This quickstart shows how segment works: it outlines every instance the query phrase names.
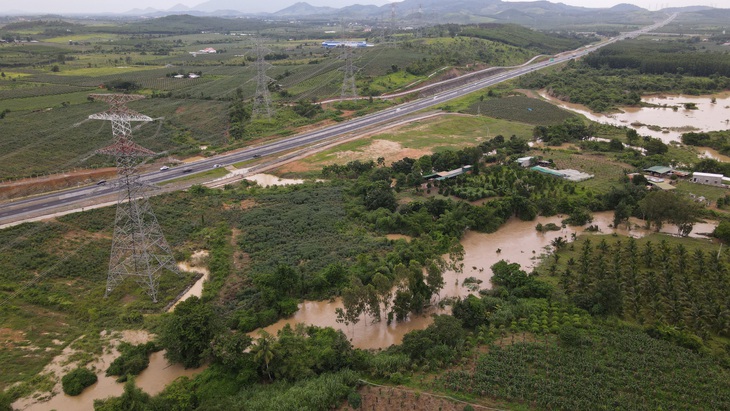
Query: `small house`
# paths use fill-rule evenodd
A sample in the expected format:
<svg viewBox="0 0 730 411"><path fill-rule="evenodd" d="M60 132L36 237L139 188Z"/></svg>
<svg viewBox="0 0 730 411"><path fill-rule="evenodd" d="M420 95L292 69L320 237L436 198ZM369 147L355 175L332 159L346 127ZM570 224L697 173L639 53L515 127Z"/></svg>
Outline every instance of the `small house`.
<svg viewBox="0 0 730 411"><path fill-rule="evenodd" d="M643 170L648 173L649 173L653 176L662 177L667 177L671 174L673 170L671 167L661 166L654 166Z"/></svg>
<svg viewBox="0 0 730 411"><path fill-rule="evenodd" d="M533 157L521 157L514 161L517 163L522 167L526 168L531 166L532 161Z"/></svg>
<svg viewBox="0 0 730 411"><path fill-rule="evenodd" d="M723 175L721 174L694 172L690 181L695 183L711 185L718 186L723 186Z"/></svg>

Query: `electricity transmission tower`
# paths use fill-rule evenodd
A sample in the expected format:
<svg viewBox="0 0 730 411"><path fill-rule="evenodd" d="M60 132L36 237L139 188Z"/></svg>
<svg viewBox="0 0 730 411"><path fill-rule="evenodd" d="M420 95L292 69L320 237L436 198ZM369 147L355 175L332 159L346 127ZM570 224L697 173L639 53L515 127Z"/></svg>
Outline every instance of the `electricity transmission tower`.
<svg viewBox="0 0 730 411"><path fill-rule="evenodd" d="M353 62L354 58L353 48L348 45L344 45L344 54L345 66L343 67L344 75L341 93L341 99L350 98L356 98L358 97L355 80L355 76L357 69Z"/></svg>
<svg viewBox="0 0 730 411"><path fill-rule="evenodd" d="M269 53L268 49L264 47L260 38L256 38L256 51L257 59L255 64L257 72L256 78L257 80L257 86L253 102L253 109L252 111L253 117L259 117L264 116L269 119L273 113L271 106L271 98L269 88L269 82L274 80L267 76L266 75L266 71L271 65L265 61L265 56Z"/></svg>
<svg viewBox="0 0 730 411"><path fill-rule="evenodd" d="M109 295L115 288L128 277L133 277L146 291L153 301L157 302L158 287L160 278L165 269L173 272L179 275L173 256L149 203L146 193L147 185L141 181L138 169L141 158L155 153L131 141L131 121L153 121L150 117L133 111L126 107L126 103L144 98L140 95L112 94L90 94L93 99L109 103L111 107L106 111L88 116L92 119L112 121L113 144L97 152L115 157L119 178L117 183L120 189L119 193L105 297Z"/></svg>
<svg viewBox="0 0 730 411"><path fill-rule="evenodd" d="M347 34L344 22L343 25L343 38L345 39L343 42L343 55L340 57L345 60L345 64L342 68L344 74L341 92L341 99L352 98L358 98L355 80L355 76L358 68L354 64L354 54L351 39Z"/></svg>
<svg viewBox="0 0 730 411"><path fill-rule="evenodd" d="M389 27L390 25L390 42L388 43L390 47L395 47L396 43L396 39L395 35L397 30L397 23L396 6L396 2L390 3L391 9L390 22Z"/></svg>

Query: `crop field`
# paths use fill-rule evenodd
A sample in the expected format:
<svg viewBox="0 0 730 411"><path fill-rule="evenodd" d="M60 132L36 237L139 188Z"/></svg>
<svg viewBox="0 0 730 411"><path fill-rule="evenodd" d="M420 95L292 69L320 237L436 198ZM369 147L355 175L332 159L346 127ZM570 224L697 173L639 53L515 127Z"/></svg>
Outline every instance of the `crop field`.
<svg viewBox="0 0 730 411"><path fill-rule="evenodd" d="M560 124L567 119L575 116L575 115L552 104L539 99L536 99L523 96L511 96L498 99L487 99L473 104L467 111L469 114L479 114L501 119L511 120L534 125L553 125Z"/></svg>
<svg viewBox="0 0 730 411"><path fill-rule="evenodd" d="M49 109L36 112L12 111L3 120L4 135L0 142L0 177L5 178L15 178L25 175L42 175L51 172L59 172L81 167L93 167L111 164L111 159L93 154L97 150L111 143L111 126L109 122L87 120L89 115L106 110L107 106L101 103L87 103L87 93L77 93L78 102L67 107L55 106ZM136 142L156 152L167 150L196 148L200 145L221 145L225 143L227 103L214 101L199 101L159 99L148 99L129 106L158 120L151 123L134 124L133 133ZM59 100L66 101L69 95L60 95ZM21 101L26 99L14 99L7 102ZM31 123L40 125L29 129Z"/></svg>
<svg viewBox="0 0 730 411"><path fill-rule="evenodd" d="M81 68L70 70L62 70L57 75L66 76L100 77L107 76L112 76L125 77L129 75L134 76L140 71L160 69L160 67L150 66L120 66L116 67L85 68Z"/></svg>
<svg viewBox="0 0 730 411"><path fill-rule="evenodd" d="M730 374L710 359L667 342L653 339L641 331L625 327L621 329L599 329L593 332L584 331L584 346L568 346L558 343L552 338L546 338L544 342L518 343L505 347L492 347L489 353L482 356L474 371L449 371L439 379L447 389L481 397L501 398L530 404L539 409L569 410L588 409L621 409L644 410L669 409L723 409L730 401Z"/></svg>

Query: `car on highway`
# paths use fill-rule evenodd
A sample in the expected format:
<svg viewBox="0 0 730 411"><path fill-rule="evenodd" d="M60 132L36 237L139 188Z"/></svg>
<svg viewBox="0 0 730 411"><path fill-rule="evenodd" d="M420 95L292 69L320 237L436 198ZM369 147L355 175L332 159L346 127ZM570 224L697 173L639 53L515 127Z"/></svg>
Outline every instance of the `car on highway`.
<svg viewBox="0 0 730 411"><path fill-rule="evenodd" d="M101 186L106 185L106 180L102 180L96 183L97 186Z"/></svg>
<svg viewBox="0 0 730 411"><path fill-rule="evenodd" d="M253 158L259 158L262 156L260 154L257 154L253 155Z"/></svg>
<svg viewBox="0 0 730 411"><path fill-rule="evenodd" d="M223 166L220 164L214 164L213 168L219 168Z"/></svg>
<svg viewBox="0 0 730 411"><path fill-rule="evenodd" d="M183 169L182 172L183 173L189 173L193 171L193 169L191 168L185 168L187 169Z"/></svg>
<svg viewBox="0 0 730 411"><path fill-rule="evenodd" d="M163 166L160 168L160 172L161 171L169 170L170 167L168 166Z"/></svg>

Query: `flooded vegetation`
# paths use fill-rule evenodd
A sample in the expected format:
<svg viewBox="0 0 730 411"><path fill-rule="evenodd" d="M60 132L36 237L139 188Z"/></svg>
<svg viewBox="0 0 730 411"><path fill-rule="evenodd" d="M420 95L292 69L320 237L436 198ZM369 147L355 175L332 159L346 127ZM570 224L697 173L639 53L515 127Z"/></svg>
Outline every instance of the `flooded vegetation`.
<svg viewBox="0 0 730 411"><path fill-rule="evenodd" d="M730 128L730 94L724 94L716 96L690 96L676 95L643 97L642 102L646 107L622 107L619 113L596 113L581 105L564 102L550 96L543 91L540 95L559 106L582 115L590 120L602 123L635 128L640 135L646 135L660 139L664 142L680 141L681 133L692 132L724 130ZM686 108L684 104L692 104L693 109Z"/></svg>

